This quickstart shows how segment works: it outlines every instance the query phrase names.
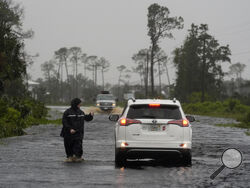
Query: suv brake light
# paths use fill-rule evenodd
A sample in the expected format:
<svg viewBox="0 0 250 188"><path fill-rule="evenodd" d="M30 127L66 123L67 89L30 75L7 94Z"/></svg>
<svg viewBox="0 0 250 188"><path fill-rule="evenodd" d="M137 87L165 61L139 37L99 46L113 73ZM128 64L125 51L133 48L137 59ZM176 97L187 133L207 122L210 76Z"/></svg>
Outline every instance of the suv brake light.
<svg viewBox="0 0 250 188"><path fill-rule="evenodd" d="M160 104L156 103L153 103L149 104L149 107L156 107L154 108L160 107Z"/></svg>
<svg viewBox="0 0 250 188"><path fill-rule="evenodd" d="M119 120L120 127L121 126L127 126L133 124L141 124L142 122L141 121L132 119L123 118Z"/></svg>
<svg viewBox="0 0 250 188"><path fill-rule="evenodd" d="M189 125L189 121L185 119L181 119L183 120L176 120L170 121L166 124L174 124L184 127L188 127Z"/></svg>

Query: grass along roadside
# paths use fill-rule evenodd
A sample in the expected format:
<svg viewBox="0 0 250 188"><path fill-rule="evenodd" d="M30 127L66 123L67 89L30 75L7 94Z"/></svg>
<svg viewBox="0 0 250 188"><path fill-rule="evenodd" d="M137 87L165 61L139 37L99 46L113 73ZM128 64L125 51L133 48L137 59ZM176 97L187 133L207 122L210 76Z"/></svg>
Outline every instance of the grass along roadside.
<svg viewBox="0 0 250 188"><path fill-rule="evenodd" d="M240 103L240 101L233 99L228 99L228 100L221 102L220 101L214 102L203 102L183 104L183 108L185 112L185 113L197 115L202 115L214 117L230 118L234 119L238 122L236 123L222 124L216 124L216 126L231 127L233 127L247 129L246 133L249 137L250 133L250 106L244 105Z"/></svg>
<svg viewBox="0 0 250 188"><path fill-rule="evenodd" d="M240 122L239 123L235 123L221 124L215 124L215 126L227 127L231 127L240 128L247 129L247 131L245 131L245 134L248 136L250 136L250 128L249 124Z"/></svg>
<svg viewBox="0 0 250 188"><path fill-rule="evenodd" d="M250 130L249 130L244 133L248 136L250 136Z"/></svg>

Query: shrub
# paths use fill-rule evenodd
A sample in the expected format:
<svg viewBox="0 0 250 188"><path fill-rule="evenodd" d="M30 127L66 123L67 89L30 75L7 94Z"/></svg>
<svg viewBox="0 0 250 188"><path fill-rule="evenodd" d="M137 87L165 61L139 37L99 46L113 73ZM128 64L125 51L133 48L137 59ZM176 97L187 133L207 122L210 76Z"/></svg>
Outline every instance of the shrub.
<svg viewBox="0 0 250 188"><path fill-rule="evenodd" d="M23 132L23 128L25 128L25 122L21 117L21 113L15 109L13 108L7 108L7 113L5 113L5 115L1 117L0 123L1 125L1 137L6 137L16 135L21 135L25 132Z"/></svg>
<svg viewBox="0 0 250 188"><path fill-rule="evenodd" d="M47 114L48 110L44 105L44 104L33 99L29 98L24 99L16 98L9 98L5 96L5 97L0 98L0 138L12 136L15 136L24 134L24 133L23 129L27 127L35 124L39 124L40 120L41 119L45 119L45 118Z"/></svg>

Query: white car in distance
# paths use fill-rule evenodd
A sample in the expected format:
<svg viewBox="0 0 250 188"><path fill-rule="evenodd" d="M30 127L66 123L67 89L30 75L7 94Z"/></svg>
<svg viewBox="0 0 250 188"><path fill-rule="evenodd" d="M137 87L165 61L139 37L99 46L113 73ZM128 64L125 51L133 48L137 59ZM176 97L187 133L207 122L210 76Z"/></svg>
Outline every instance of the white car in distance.
<svg viewBox="0 0 250 188"><path fill-rule="evenodd" d="M190 122L196 121L193 116L185 116L181 106L180 102L175 99L174 100L142 99L135 100L131 98L128 102L121 115L115 114L110 114L109 119L116 122L115 129L115 160L116 166L121 166L125 165L127 159L166 159L172 156L180 158L184 166L190 166L192 161L191 149L192 147L192 130Z"/></svg>

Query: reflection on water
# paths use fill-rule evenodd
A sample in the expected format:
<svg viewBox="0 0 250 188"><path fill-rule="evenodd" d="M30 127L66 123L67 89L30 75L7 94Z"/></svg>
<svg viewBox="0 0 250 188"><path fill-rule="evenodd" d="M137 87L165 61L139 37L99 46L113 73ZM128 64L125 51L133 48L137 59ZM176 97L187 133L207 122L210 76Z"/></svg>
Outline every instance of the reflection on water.
<svg viewBox="0 0 250 188"><path fill-rule="evenodd" d="M116 183L117 187L149 187L149 185L155 185L155 187L162 187L159 185L165 185L171 182L171 187L178 187L178 184L184 184L192 179L193 173L192 167L181 167L179 163L168 162L164 162L157 160L153 160L143 161L137 160L135 161L127 161L126 165L120 168L116 168L117 172L117 178Z"/></svg>
<svg viewBox="0 0 250 188"><path fill-rule="evenodd" d="M125 177L124 179L125 175L124 172L125 168L123 167L121 168L120 169L116 179L116 183L118 186L119 187L124 184L124 181Z"/></svg>

